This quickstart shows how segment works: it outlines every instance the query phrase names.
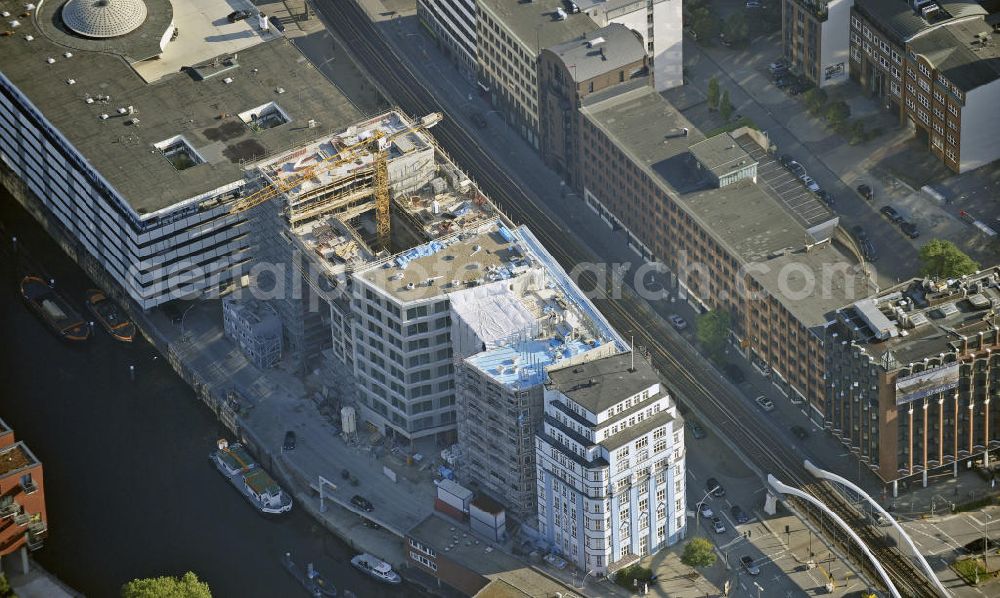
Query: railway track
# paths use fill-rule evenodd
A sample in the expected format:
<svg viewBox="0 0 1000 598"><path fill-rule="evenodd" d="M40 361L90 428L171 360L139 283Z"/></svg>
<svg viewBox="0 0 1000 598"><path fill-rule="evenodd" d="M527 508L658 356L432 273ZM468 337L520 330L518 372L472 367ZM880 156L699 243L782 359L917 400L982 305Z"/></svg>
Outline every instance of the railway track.
<svg viewBox="0 0 1000 598"><path fill-rule="evenodd" d="M683 344L648 304L624 286L624 297L611 299L603 287L593 301L613 326L621 332L635 334L635 344L645 346L650 358L681 405L693 406L733 440L753 463L761 469L809 491L850 523L887 569L901 595L918 597L938 595L924 575L897 549L884 544L882 531L866 521L845 496L828 482L815 480L802 466L802 456L778 440L747 403L734 393L699 355ZM526 224L568 272L577 263L594 260L592 254L538 206L542 202L527 192L455 120L447 118L432 130L438 144L513 221ZM368 71L402 110L412 116L447 111L423 83L396 55L360 6L353 1L325 0L317 6L331 29L344 41L360 66ZM879 576L846 535L833 533L834 539L843 543L870 580L879 581ZM581 286L599 289L598 279L591 271L580 276ZM825 517L810 509L823 529L831 529Z"/></svg>

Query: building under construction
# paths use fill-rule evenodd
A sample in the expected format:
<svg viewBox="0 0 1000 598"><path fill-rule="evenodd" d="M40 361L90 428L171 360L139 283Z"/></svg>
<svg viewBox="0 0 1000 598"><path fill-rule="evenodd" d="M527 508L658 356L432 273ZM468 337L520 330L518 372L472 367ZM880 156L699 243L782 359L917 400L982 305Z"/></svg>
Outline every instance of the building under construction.
<svg viewBox="0 0 1000 598"><path fill-rule="evenodd" d="M436 160L434 147L424 130L437 122L439 114L412 122L397 111L390 111L262 161L248 171L258 187L233 210L254 212L252 231L257 264L250 275L256 294L277 299L274 303L284 325L288 356L295 368L304 373L319 354L332 345L343 356L343 337L331 334L332 317L330 305L341 294L351 270L360 265L428 240L407 209L423 189L444 191L441 177L453 172Z"/></svg>

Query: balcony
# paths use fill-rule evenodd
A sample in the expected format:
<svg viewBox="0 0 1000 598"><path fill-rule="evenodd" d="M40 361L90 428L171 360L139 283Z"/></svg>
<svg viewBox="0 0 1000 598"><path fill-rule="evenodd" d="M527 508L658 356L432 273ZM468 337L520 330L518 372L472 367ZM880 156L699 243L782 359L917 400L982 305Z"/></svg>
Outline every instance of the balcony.
<svg viewBox="0 0 1000 598"><path fill-rule="evenodd" d="M31 478L21 480L20 485L24 493L28 495L35 493L38 489L37 485Z"/></svg>
<svg viewBox="0 0 1000 598"><path fill-rule="evenodd" d="M4 504L0 504L0 519L8 518L20 513L21 508L19 504L9 497L6 497L10 500L4 501Z"/></svg>
<svg viewBox="0 0 1000 598"><path fill-rule="evenodd" d="M26 544L29 549L33 551L41 548L47 535L47 524L42 521L34 521L28 527L26 538Z"/></svg>

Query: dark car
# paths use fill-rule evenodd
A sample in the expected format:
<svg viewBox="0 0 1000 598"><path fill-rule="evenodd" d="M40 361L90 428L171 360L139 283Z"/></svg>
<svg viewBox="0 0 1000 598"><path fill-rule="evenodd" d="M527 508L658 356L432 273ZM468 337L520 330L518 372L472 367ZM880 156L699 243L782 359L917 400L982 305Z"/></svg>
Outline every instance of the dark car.
<svg viewBox="0 0 1000 598"><path fill-rule="evenodd" d="M830 206L834 206L834 198L832 194L824 190L816 192L817 199L818 198L825 203Z"/></svg>
<svg viewBox="0 0 1000 598"><path fill-rule="evenodd" d="M241 9L232 12L227 15L227 19L229 23L234 23L245 20L251 17L254 14L250 11Z"/></svg>
<svg viewBox="0 0 1000 598"><path fill-rule="evenodd" d="M887 205L882 207L879 211L882 215L889 219L893 224L898 224L904 221L902 216L893 206Z"/></svg>
<svg viewBox="0 0 1000 598"><path fill-rule="evenodd" d="M809 433L807 429L801 426L795 425L790 428L793 435L800 440L804 440L809 437Z"/></svg>
<svg viewBox="0 0 1000 598"><path fill-rule="evenodd" d="M732 363L727 363L722 367L727 377L736 385L742 384L746 379L744 374L739 367Z"/></svg>
<svg viewBox="0 0 1000 598"><path fill-rule="evenodd" d="M868 235L863 226L859 225L853 225L850 230L855 239L860 243L868 239Z"/></svg>
<svg viewBox="0 0 1000 598"><path fill-rule="evenodd" d="M365 517L362 517L362 522L365 527L372 529L377 530L381 529L381 525Z"/></svg>
<svg viewBox="0 0 1000 598"><path fill-rule="evenodd" d="M786 154L780 154L777 158L777 160L782 167L787 167L789 162L790 162L794 159L792 157Z"/></svg>
<svg viewBox="0 0 1000 598"><path fill-rule="evenodd" d="M754 559L747 555L743 555L740 560L742 567L752 576L756 576L760 574L760 570L758 566L754 564Z"/></svg>
<svg viewBox="0 0 1000 598"><path fill-rule="evenodd" d="M869 262L876 262L879 258L873 242L869 239L865 239L859 244L859 248L865 260Z"/></svg>
<svg viewBox="0 0 1000 598"><path fill-rule="evenodd" d="M287 431L284 438L282 449L286 451L294 450L296 445L296 434L292 431Z"/></svg>
<svg viewBox="0 0 1000 598"><path fill-rule="evenodd" d="M359 495L354 495L351 499L351 504L360 509L366 512L370 512L374 510L374 506L370 501L363 497Z"/></svg>
<svg viewBox="0 0 1000 598"><path fill-rule="evenodd" d="M871 201L874 199L874 191L869 185L865 184L861 184L856 187L857 192L866 200Z"/></svg>
<svg viewBox="0 0 1000 598"><path fill-rule="evenodd" d="M706 480L706 490L710 492L711 495L715 497L724 497L726 493L725 490L715 477L711 477Z"/></svg>
<svg viewBox="0 0 1000 598"><path fill-rule="evenodd" d="M743 509L738 505L733 505L731 508L731 514L734 520L738 524L744 524L749 522L749 517Z"/></svg>
<svg viewBox="0 0 1000 598"><path fill-rule="evenodd" d="M488 128L488 122L485 117L481 114L477 112L470 113L470 119L477 128L484 129Z"/></svg>
<svg viewBox="0 0 1000 598"><path fill-rule="evenodd" d="M700 424L696 423L690 423L689 426L692 436L696 439L701 439L705 438L707 434Z"/></svg>
<svg viewBox="0 0 1000 598"><path fill-rule="evenodd" d="M919 232L916 224L906 221L902 221L899 225L902 232L912 239L915 239L919 237Z"/></svg>
<svg viewBox="0 0 1000 598"><path fill-rule="evenodd" d="M285 32L285 27L279 19L275 16L270 16L268 20L271 26L279 32Z"/></svg>

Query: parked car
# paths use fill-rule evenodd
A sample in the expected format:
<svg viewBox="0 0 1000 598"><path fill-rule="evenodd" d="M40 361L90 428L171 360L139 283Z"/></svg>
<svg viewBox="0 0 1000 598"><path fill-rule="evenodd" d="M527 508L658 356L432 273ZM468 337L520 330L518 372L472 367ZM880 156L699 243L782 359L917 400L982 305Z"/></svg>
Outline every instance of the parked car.
<svg viewBox="0 0 1000 598"><path fill-rule="evenodd" d="M362 522L365 527L372 529L377 530L381 529L381 525L365 517L362 517Z"/></svg>
<svg viewBox="0 0 1000 598"><path fill-rule="evenodd" d="M829 206L834 206L834 198L832 194L824 190L816 192L817 199L818 198Z"/></svg>
<svg viewBox="0 0 1000 598"><path fill-rule="evenodd" d="M807 189L813 193L817 193L822 190L813 178L805 174L805 176L800 177L800 179Z"/></svg>
<svg viewBox="0 0 1000 598"><path fill-rule="evenodd" d="M774 85L780 89L785 89L789 87L794 84L794 80L791 79L786 76L785 77L785 73L775 74L774 81Z"/></svg>
<svg viewBox="0 0 1000 598"><path fill-rule="evenodd" d="M790 160L786 166L787 169L793 174L798 177L806 176L806 170L801 164L794 160Z"/></svg>
<svg viewBox="0 0 1000 598"><path fill-rule="evenodd" d="M758 9L763 8L759 0L746 0L745 4L747 9Z"/></svg>
<svg viewBox="0 0 1000 598"><path fill-rule="evenodd" d="M763 395L756 397L755 402L762 410L766 412L770 412L775 409L775 405L770 399Z"/></svg>
<svg viewBox="0 0 1000 598"><path fill-rule="evenodd" d="M795 425L790 427L790 429L794 436L800 440L804 440L809 437L809 433L807 429L801 426Z"/></svg>
<svg viewBox="0 0 1000 598"><path fill-rule="evenodd" d="M234 23L245 20L253 16L252 12L248 10L240 9L232 12L227 15L227 19L229 23Z"/></svg>
<svg viewBox="0 0 1000 598"><path fill-rule="evenodd" d="M747 555L743 555L740 560L742 567L752 576L756 576L760 574L760 570L758 566L754 564L754 559Z"/></svg>
<svg viewBox="0 0 1000 598"><path fill-rule="evenodd" d="M688 426L692 434L695 439L704 439L707 435L704 429L699 424L695 422L696 423L690 423Z"/></svg>
<svg viewBox="0 0 1000 598"><path fill-rule="evenodd" d="M692 40L697 41L698 37L696 32L692 27L688 26L684 27L684 33L688 35Z"/></svg>
<svg viewBox="0 0 1000 598"><path fill-rule="evenodd" d="M718 534L722 534L726 532L726 526L722 521L720 517L712 517L712 523L714 531Z"/></svg>
<svg viewBox="0 0 1000 598"><path fill-rule="evenodd" d="M296 445L296 435L294 431L287 431L284 438L282 449L286 451L294 450Z"/></svg>
<svg viewBox="0 0 1000 598"><path fill-rule="evenodd" d="M706 490L710 492L714 496L718 498L724 497L726 493L725 490L715 477L711 477L706 480Z"/></svg>
<svg viewBox="0 0 1000 598"><path fill-rule="evenodd" d="M774 73L779 71L783 71L787 70L788 66L787 59L781 58L770 64L768 68L771 73Z"/></svg>
<svg viewBox="0 0 1000 598"><path fill-rule="evenodd" d="M688 324L684 318L676 314L671 314L668 319L675 329L679 330L683 330L687 328Z"/></svg>
<svg viewBox="0 0 1000 598"><path fill-rule="evenodd" d="M743 509L738 505L733 505L731 508L731 514L734 520L738 524L744 524L749 522L749 517Z"/></svg>
<svg viewBox="0 0 1000 598"><path fill-rule="evenodd" d="M728 378L736 385L742 384L745 380L745 375L739 367L732 363L726 363L723 367L723 369Z"/></svg>
<svg viewBox="0 0 1000 598"><path fill-rule="evenodd" d="M863 226L859 225L853 225L850 230L855 239L860 243L861 243L868 239L868 235Z"/></svg>
<svg viewBox="0 0 1000 598"><path fill-rule="evenodd" d="M273 28L279 32L283 33L285 31L285 27L278 17L274 16L270 16L272 17L268 17L268 21Z"/></svg>
<svg viewBox="0 0 1000 598"><path fill-rule="evenodd" d="M704 502L698 504L699 513L701 517L710 518L714 516L714 512L708 504Z"/></svg>
<svg viewBox="0 0 1000 598"><path fill-rule="evenodd" d="M351 504L360 509L366 512L370 512L374 510L374 506L370 501L363 497L359 495L355 495L350 499Z"/></svg>
<svg viewBox="0 0 1000 598"><path fill-rule="evenodd" d="M882 215L889 219L893 224L898 224L904 221L903 217L898 212L895 208L889 205L887 205L882 207L879 211Z"/></svg>
<svg viewBox="0 0 1000 598"><path fill-rule="evenodd" d="M776 158L780 165L787 168L789 163L793 161L790 155L785 154L781 154Z"/></svg>
<svg viewBox="0 0 1000 598"><path fill-rule="evenodd" d="M917 227L914 223L906 221L902 221L899 225L902 232L912 239L915 239L919 237L919 232Z"/></svg>
<svg viewBox="0 0 1000 598"><path fill-rule="evenodd" d="M856 189L861 196L868 201L872 201L874 198L874 191L869 185L865 184L859 184Z"/></svg>
<svg viewBox="0 0 1000 598"><path fill-rule="evenodd" d="M730 41L726 38L724 33L720 33L719 36L719 40L721 45L728 48L728 47L732 47L732 42Z"/></svg>

